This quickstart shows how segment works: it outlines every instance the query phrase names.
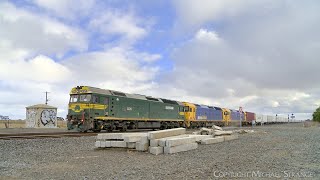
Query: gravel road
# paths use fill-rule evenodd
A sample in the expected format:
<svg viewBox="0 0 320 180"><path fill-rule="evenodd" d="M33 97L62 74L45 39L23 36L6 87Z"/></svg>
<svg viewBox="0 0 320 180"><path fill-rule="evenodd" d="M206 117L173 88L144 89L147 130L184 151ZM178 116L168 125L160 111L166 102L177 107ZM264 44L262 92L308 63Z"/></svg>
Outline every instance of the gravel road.
<svg viewBox="0 0 320 180"><path fill-rule="evenodd" d="M238 140L231 141L218 144L208 145L200 145L196 150L169 155L159 155L157 156L142 152L131 151L123 149L107 149L99 150L94 148L95 137L44 139L14 140L0 140L0 179L209 179L222 178L227 179L236 178L245 179L274 178L300 179L305 176L308 179L320 179L320 128L316 127L304 128L300 122L295 124L273 125L254 127L255 132L247 134L240 135Z"/></svg>

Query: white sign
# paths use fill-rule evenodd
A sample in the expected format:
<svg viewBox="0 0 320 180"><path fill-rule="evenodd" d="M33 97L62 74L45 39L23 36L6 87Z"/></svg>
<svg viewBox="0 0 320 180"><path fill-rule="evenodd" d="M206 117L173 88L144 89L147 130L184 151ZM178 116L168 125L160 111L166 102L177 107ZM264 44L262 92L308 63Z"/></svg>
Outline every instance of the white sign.
<svg viewBox="0 0 320 180"><path fill-rule="evenodd" d="M165 109L170 110L174 110L174 107L172 106L165 106Z"/></svg>
<svg viewBox="0 0 320 180"><path fill-rule="evenodd" d="M201 120L206 120L207 118L207 116L198 116L198 119Z"/></svg>

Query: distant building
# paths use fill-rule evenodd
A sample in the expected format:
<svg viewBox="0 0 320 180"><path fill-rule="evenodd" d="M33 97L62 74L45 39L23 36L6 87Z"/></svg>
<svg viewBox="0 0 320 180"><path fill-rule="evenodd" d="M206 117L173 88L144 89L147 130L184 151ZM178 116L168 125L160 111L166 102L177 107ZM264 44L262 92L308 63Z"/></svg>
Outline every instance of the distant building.
<svg viewBox="0 0 320 180"><path fill-rule="evenodd" d="M57 126L57 108L55 107L43 104L38 104L32 106L26 107L26 127L29 128L56 128Z"/></svg>

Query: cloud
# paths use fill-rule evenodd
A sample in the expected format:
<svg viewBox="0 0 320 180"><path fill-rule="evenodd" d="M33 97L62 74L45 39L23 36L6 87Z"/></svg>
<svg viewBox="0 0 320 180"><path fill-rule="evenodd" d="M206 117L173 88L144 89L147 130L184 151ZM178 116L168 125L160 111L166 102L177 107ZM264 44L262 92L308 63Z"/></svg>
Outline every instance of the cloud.
<svg viewBox="0 0 320 180"><path fill-rule="evenodd" d="M29 80L19 81L8 80L4 81L1 80L0 83L1 90L0 95L1 100L0 105L1 110L0 115L8 115L12 119L25 119L25 107L36 104L45 104L45 92L48 91L49 104L53 106L58 107L58 116L65 117L69 98L68 92L69 94L70 89L64 87L68 87L68 83L60 83L44 82L46 81L41 82Z"/></svg>
<svg viewBox="0 0 320 180"><path fill-rule="evenodd" d="M31 9L16 6L7 2L0 3L0 58L0 96L1 100L0 107L5 107L3 112L13 118L25 118L25 107L33 104L44 103L44 92L49 91L50 104L59 108L58 115L64 117L66 113L70 90L73 86L82 85L88 85L128 92L141 93L158 85L154 80L158 74L159 68L156 63L163 57L159 54L136 50L133 44L148 34L149 24L145 22L132 11L127 13L115 9L94 14L87 19L90 24L89 30L86 24L82 24L83 30L71 25L79 23L73 16L78 17L76 13L84 8L90 13L93 7L82 7L87 2L83 1L78 3L68 11L71 5L75 5L74 1L66 1L60 2L39 0L34 2L46 11L39 10L31 12ZM87 51L91 41L95 41L96 35L101 41L93 43L105 48L94 51ZM120 43L112 43L114 37L118 38ZM20 108L14 110L15 106Z"/></svg>
<svg viewBox="0 0 320 180"><path fill-rule="evenodd" d="M208 41L208 43L212 43L216 41L219 41L219 38L216 32L212 31L209 31L205 29L201 29L196 33L195 38L196 40L201 41Z"/></svg>
<svg viewBox="0 0 320 180"><path fill-rule="evenodd" d="M143 10L150 9L150 12L137 12L139 4L131 3L126 4L109 1L105 2L68 0L64 1L35 0L15 5L9 2L0 3L0 94L1 101L0 107L8 107L5 112L12 117L24 117L24 107L33 104L44 102L44 91L50 91L51 104L59 107L61 116L65 116L70 88L77 85L89 85L98 87L198 103L213 105L235 109L242 105L248 111L273 114L278 113L285 114L295 112L302 114L311 113L319 104L319 92L318 77L320 38L317 34L320 30L319 19L319 6L316 1L301 2L297 1L275 1L263 0L259 1L249 0L240 1L226 0L205 1L177 0L172 2L175 12L155 12L148 7L149 3L143 3ZM165 45L163 54L153 52ZM158 37L153 36L155 31L161 31L160 43ZM23 108L18 112L14 112L14 106ZM169 18L166 13L177 15ZM156 23L157 30L153 29ZM166 31L172 26L172 30Z"/></svg>
<svg viewBox="0 0 320 180"><path fill-rule="evenodd" d="M152 63L157 61L163 57L159 54L150 54L145 52L139 53L130 53L130 52L129 50L130 55L136 59L140 59L138 60L143 61L148 63Z"/></svg>
<svg viewBox="0 0 320 180"><path fill-rule="evenodd" d="M144 86L152 81L158 71L158 67L157 67L152 64L145 64L143 59L152 59L158 55L153 54L141 53L118 47L101 52L92 52L73 57L64 61L63 64L67 67L72 70L73 75L78 84L90 84L91 86L98 85L102 86L108 89L116 89L120 90L126 87L135 87L139 89L139 86Z"/></svg>
<svg viewBox="0 0 320 180"><path fill-rule="evenodd" d="M200 96L215 99L228 107L233 107L241 103L248 108L260 112L274 112L278 111L289 112L311 112L311 106L304 102L312 101L316 95L308 93L311 89L316 89L320 87L316 82L320 74L317 69L320 65L318 59L319 55L320 39L317 35L320 27L317 21L320 17L317 2L301 3L297 1L274 2L268 1L230 1L204 1L200 3L195 1L174 1L178 16L176 22L180 27L180 34L187 29L195 35L173 50L172 57L176 65L170 77L175 77L169 81L172 86L186 90L186 94L193 96ZM248 101L242 102L240 101L249 97L256 97ZM188 83L181 83L187 81Z"/></svg>
<svg viewBox="0 0 320 180"><path fill-rule="evenodd" d="M89 27L91 31L98 32L103 36L111 38L115 36L120 38L121 43L129 44L130 45L140 39L144 37L148 34L149 23L136 16L133 12L125 12L118 10L111 9L107 9L107 10L97 14L93 17L89 23Z"/></svg>
<svg viewBox="0 0 320 180"><path fill-rule="evenodd" d="M267 0L262 0L258 1L252 0L244 0L240 1L234 0L203 0L199 2L192 0L176 0L172 2L177 12L177 25L182 26L186 26L190 28L196 28L200 27L204 24L215 21L221 22L223 20L232 19L241 14L249 12L263 11L267 11L274 6L279 3Z"/></svg>
<svg viewBox="0 0 320 180"><path fill-rule="evenodd" d="M58 17L69 20L73 20L77 18L79 18L79 16L86 16L90 13L92 8L94 7L95 1L93 0L65 0L61 1L51 0L33 0L33 3L40 7L45 9L53 14Z"/></svg>
<svg viewBox="0 0 320 180"><path fill-rule="evenodd" d="M0 106L12 106L16 105L20 107L25 107L34 104L45 103L44 92L49 91L50 104L59 107L59 116L65 117L69 96L69 92L73 86L82 85L86 85L132 93L138 93L147 92L158 85L154 80L158 73L158 67L154 65L155 61L149 61L146 63L145 59L149 60L159 56L156 54L151 54L144 52L140 53L132 50L118 48L114 48L109 50L104 51L84 53L73 57L56 62L46 56L40 55L27 61L23 60L6 62L4 63L0 62L0 85L1 89L0 94L1 101ZM14 113L7 108L8 115L12 118L20 118L24 117L24 108L21 108Z"/></svg>
<svg viewBox="0 0 320 180"><path fill-rule="evenodd" d="M81 51L87 49L87 42L85 34L80 30L76 28L70 27L66 25L48 17L33 13L20 8L18 8L9 3L3 2L0 5L0 27L1 25L0 34L0 46L7 48L16 49L20 52L25 51L28 52L24 54L34 54L38 53L49 54L62 55L70 50ZM3 52L0 50L1 53L7 53ZM7 56L11 56L10 54Z"/></svg>
<svg viewBox="0 0 320 180"><path fill-rule="evenodd" d="M5 80L9 79L11 80L20 81L31 80L37 82L45 82L49 83L62 82L70 78L70 70L58 63L48 57L41 55L39 55L34 58L29 60L20 60L12 61L0 62L0 80Z"/></svg>

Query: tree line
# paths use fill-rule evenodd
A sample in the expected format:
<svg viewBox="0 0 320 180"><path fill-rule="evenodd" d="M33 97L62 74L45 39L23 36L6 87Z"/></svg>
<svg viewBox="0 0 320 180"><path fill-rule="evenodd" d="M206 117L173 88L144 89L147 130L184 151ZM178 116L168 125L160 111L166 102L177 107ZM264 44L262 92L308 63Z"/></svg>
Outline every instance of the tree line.
<svg viewBox="0 0 320 180"><path fill-rule="evenodd" d="M318 107L315 112L314 112L312 116L313 116L313 121L317 121L320 122L320 107Z"/></svg>

